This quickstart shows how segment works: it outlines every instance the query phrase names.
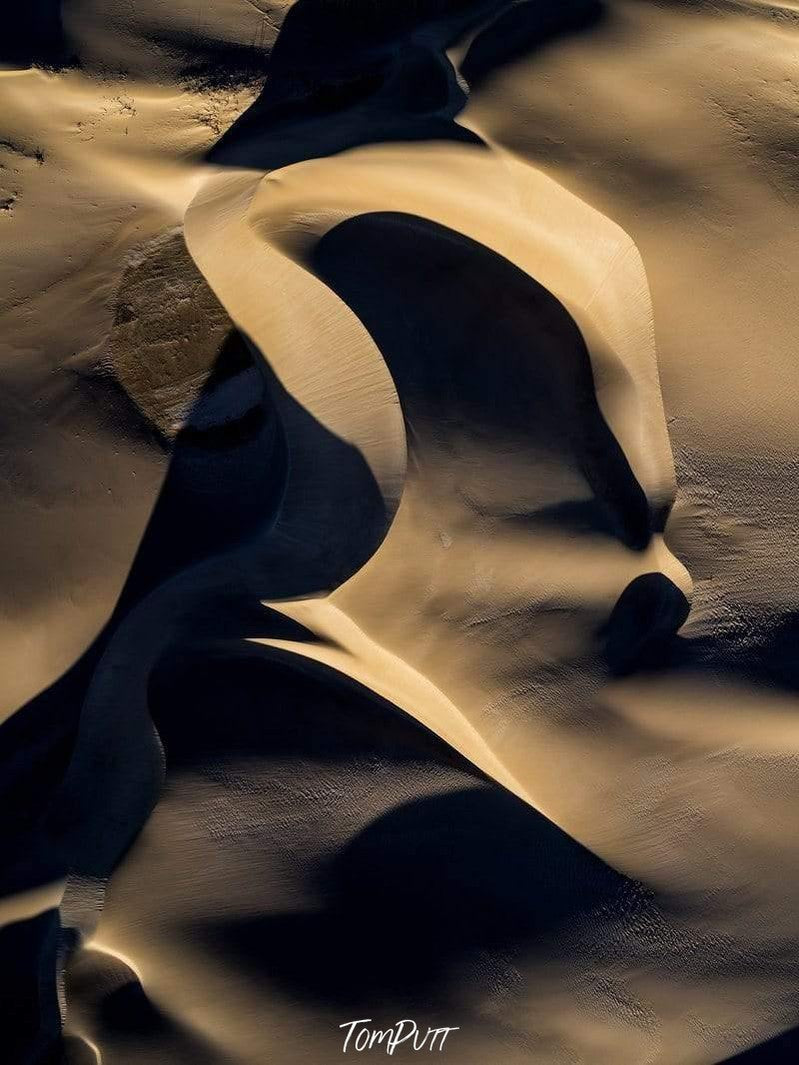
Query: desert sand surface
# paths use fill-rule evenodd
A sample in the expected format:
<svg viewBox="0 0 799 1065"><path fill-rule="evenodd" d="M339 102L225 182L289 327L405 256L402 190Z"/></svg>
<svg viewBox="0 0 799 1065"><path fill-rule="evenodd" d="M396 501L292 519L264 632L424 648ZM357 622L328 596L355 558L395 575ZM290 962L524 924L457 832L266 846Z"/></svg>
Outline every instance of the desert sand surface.
<svg viewBox="0 0 799 1065"><path fill-rule="evenodd" d="M0 644L0 1063L11 1065L312 1065L432 1056L460 1065L789 1065L799 1056L799 506L797 409L799 144L799 7L762 0L178 0L36 0L8 17L0 47L0 513L2 517ZM420 1037L390 1042L403 1018Z"/></svg>

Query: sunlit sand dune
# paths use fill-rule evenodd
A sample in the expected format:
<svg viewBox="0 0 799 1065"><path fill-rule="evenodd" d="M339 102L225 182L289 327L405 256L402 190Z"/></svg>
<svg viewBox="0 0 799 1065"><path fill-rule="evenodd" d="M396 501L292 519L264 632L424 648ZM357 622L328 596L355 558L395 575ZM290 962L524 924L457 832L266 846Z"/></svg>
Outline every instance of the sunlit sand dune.
<svg viewBox="0 0 799 1065"><path fill-rule="evenodd" d="M4 594L0 745L5 804L0 920L6 1058L14 1065L254 1065L384 1058L399 1022L449 1034L435 1052L462 1065L694 1065L794 1061L798 1049L797 758L795 413L796 13L791 5L745 2L423 0L402 6L362 0L141 4L127 11L84 0L23 13L0 54L0 231L5 236L2 297ZM393 1056L430 1053L406 1038Z"/></svg>

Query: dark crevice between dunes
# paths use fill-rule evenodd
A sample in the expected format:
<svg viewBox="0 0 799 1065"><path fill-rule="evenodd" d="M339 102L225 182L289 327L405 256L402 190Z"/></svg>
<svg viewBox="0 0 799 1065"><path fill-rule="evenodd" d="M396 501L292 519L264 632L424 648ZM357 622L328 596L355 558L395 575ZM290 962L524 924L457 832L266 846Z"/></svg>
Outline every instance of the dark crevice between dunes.
<svg viewBox="0 0 799 1065"><path fill-rule="evenodd" d="M601 0L562 0L556 5L531 0L517 5L506 0L467 2L436 0L387 7L365 0L332 3L327 0L298 0L287 13L269 61L266 83L259 97L210 150L207 157L213 164L274 169L370 143L434 140L447 140L482 145L478 135L454 121L466 102L466 83L477 85L502 66L567 34L596 24L605 12ZM458 77L445 51L469 32L484 25L469 47Z"/></svg>
<svg viewBox="0 0 799 1065"><path fill-rule="evenodd" d="M347 303L373 336L394 379L406 419L415 424L414 434L435 452L440 427L457 437L465 425L481 439L502 439L529 463L554 457L572 466L593 492L592 498L564 516L616 537L635 550L643 550L650 541L655 521L644 493L598 406L589 352L575 320L546 288L499 254L449 228L417 216L393 212L371 212L341 223L319 240L308 266ZM532 525L538 513L527 516ZM551 511L542 518L552 522Z"/></svg>
<svg viewBox="0 0 799 1065"><path fill-rule="evenodd" d="M0 897L35 887L66 875L106 878L137 834L157 797L152 739L144 723L116 731L114 713L125 713L126 683L121 681L114 707L101 708L103 719L86 729L87 712L97 677L128 665L138 652L125 641L133 617L133 634L184 632L186 625L197 640L207 637L235 646L247 637L280 633L275 614L260 607L259 596L297 596L336 586L365 562L386 531L383 499L362 456L319 424L284 391L259 351L230 324L189 410L181 410L176 430L165 434L161 408L151 406L149 385L112 360L97 371L84 363L67 367L100 434L107 433L109 423L168 451L166 479L109 622L73 667L0 726L0 795L3 801L0 829L5 863L0 879ZM13 977L8 1002L24 995L28 1004L10 1019L14 1049L8 1065L36 1065L61 1058L55 976L57 952L73 950L77 942L70 928L60 929L57 911L11 926L0 937L0 968ZM318 493L302 513L302 488L286 499L293 462L316 467ZM279 512L284 523L281 545L300 549L294 566L276 556L257 559L260 541L269 536ZM255 556L254 574L242 573L237 564L240 552ZM120 304L118 319L124 326L135 320L128 305ZM16 954L21 935L27 944L22 972ZM70 1055L83 1053L73 1040ZM140 665L145 674L150 664L144 656ZM332 486L343 485L340 499Z"/></svg>
<svg viewBox="0 0 799 1065"><path fill-rule="evenodd" d="M204 416L196 423L190 412L183 428L168 445L169 465L161 493L111 618L89 648L67 672L0 726L0 832L5 860L0 878L0 895L7 895L55 880L71 869L81 874L81 844L74 834L82 812L97 805L101 822L103 798L96 794L89 776L81 782L69 779L74 766L79 725L92 677L124 619L147 595L182 571L247 540L272 519L282 492L285 470L283 436L265 391L254 393L248 411L210 424L204 406L224 384L255 363L249 346L231 330L194 406ZM55 982L57 949L63 940L56 911L0 930L0 970L3 974L4 1005L25 1000L8 1014L9 1041L3 1048L9 1065L40 1065L52 1052L61 1062L58 1038L59 1019ZM82 380L83 395L90 408L100 404L98 428L106 421L109 405L118 411L112 421L138 437L159 435L111 378ZM123 850L141 824L122 824L117 827L118 843L106 841L110 852ZM98 828L89 817L85 832ZM247 610L238 613L247 626Z"/></svg>

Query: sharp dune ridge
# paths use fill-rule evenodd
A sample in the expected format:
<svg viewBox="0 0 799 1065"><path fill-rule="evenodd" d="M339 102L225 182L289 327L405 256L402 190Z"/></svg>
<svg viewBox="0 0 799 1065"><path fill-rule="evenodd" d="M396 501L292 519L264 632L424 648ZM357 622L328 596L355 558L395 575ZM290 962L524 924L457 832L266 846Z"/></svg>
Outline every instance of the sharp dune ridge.
<svg viewBox="0 0 799 1065"><path fill-rule="evenodd" d="M123 5L39 0L9 16L0 50L0 286L2 574L0 972L0 1060L14 1065L249 1065L338 1062L346 1023L451 1030L439 1053L462 1065L705 1065L794 1061L799 1047L799 924L796 917L797 701L796 299L796 12L793 5L743 0L234 0ZM387 1048L355 1041L348 1052L376 1062Z"/></svg>

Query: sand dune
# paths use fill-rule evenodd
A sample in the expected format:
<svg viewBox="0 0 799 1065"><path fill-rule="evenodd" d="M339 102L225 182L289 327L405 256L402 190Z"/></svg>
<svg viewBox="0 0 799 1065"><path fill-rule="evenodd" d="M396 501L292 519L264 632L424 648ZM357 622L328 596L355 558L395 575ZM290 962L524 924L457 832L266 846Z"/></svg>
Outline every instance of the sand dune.
<svg viewBox="0 0 799 1065"><path fill-rule="evenodd" d="M795 1060L799 934L795 913L797 724L794 326L796 22L792 6L753 2L418 0L405 6L360 0L101 5L85 0L20 14L0 52L0 230L4 230L2 511L5 530L1 758L5 803L0 923L6 1058L11 1064L233 1065L338 1061L350 1019L386 1029L403 1019L454 1029L439 1053L460 1064L678 1065ZM383 1059L381 1042L359 1056Z"/></svg>

